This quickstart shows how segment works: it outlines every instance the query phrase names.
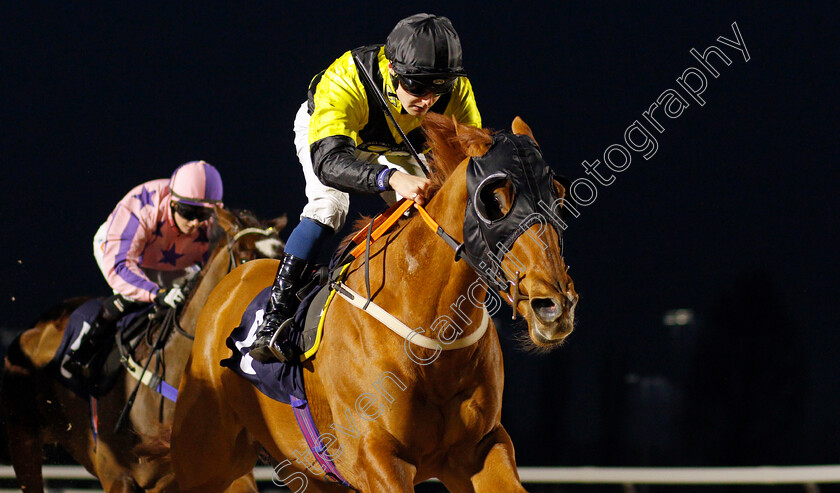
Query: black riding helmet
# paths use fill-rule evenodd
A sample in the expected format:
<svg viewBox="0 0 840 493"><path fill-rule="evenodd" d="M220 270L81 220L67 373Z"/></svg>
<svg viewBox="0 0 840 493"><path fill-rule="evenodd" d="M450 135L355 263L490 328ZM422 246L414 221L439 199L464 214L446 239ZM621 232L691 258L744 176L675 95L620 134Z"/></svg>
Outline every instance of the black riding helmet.
<svg viewBox="0 0 840 493"><path fill-rule="evenodd" d="M391 63L395 74L428 80L449 80L466 74L463 68L461 44L457 33L448 18L422 13L405 18L398 23L387 38L385 46L385 56Z"/></svg>

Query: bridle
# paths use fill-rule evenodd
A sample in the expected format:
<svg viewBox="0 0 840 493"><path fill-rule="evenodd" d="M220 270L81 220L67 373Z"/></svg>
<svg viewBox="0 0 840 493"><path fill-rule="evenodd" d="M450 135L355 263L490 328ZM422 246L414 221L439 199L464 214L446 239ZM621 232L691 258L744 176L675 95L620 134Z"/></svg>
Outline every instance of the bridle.
<svg viewBox="0 0 840 493"><path fill-rule="evenodd" d="M241 230L232 236L228 235L227 247L228 247L230 260L229 269L232 270L237 266L242 263L244 259L237 259L234 253L234 247L237 241L238 241L245 236L255 234L270 237L277 233L274 227L263 228L249 227Z"/></svg>
<svg viewBox="0 0 840 493"><path fill-rule="evenodd" d="M242 229L233 235L226 233L227 240L226 245L229 259L228 266L228 273L232 270L246 259L237 259L234 253L234 247L240 239L248 235L257 234L268 237L272 236L277 233L274 227L263 228L251 227ZM182 328L179 321L180 315L180 308L178 315L171 320L177 333L190 340L194 340L194 335L189 333ZM201 274L195 277L195 283L203 276ZM191 300L188 299L184 306Z"/></svg>

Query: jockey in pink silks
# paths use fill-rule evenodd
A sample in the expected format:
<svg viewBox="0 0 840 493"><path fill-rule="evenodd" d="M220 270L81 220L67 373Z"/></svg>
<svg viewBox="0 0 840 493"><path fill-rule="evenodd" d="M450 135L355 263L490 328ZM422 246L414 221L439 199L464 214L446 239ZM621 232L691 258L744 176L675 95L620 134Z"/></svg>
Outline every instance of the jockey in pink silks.
<svg viewBox="0 0 840 493"><path fill-rule="evenodd" d="M105 300L99 316L63 368L76 375L89 378L92 371L91 364L101 346L113 337L117 319L128 312L134 311L149 303L176 308L185 300L181 284L197 273L208 258L210 249L208 232L214 223L213 207L221 204L223 193L222 179L215 167L203 161L194 161L179 166L170 178L148 181L132 189L117 205L106 221L101 225L94 238L94 256L114 295Z"/></svg>

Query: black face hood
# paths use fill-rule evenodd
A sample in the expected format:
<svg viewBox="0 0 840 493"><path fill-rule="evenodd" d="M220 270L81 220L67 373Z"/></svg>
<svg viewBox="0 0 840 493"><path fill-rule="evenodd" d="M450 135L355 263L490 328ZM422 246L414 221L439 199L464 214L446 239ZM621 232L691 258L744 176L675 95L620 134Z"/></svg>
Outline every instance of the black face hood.
<svg viewBox="0 0 840 493"><path fill-rule="evenodd" d="M471 158L466 170L466 183L468 195L463 233L464 237L463 257L491 287L504 291L508 290L509 278L500 265L512 245L530 226L539 223L546 227L550 223L555 229L559 239L564 229L555 216L542 214L538 205L541 200L546 207L561 198L554 185L554 173L545 162L539 149L533 140L527 136L504 132L493 135L493 144L483 156ZM482 202L482 189L504 179L510 180L514 190L514 199L509 212L501 218L490 220L482 212L485 208Z"/></svg>

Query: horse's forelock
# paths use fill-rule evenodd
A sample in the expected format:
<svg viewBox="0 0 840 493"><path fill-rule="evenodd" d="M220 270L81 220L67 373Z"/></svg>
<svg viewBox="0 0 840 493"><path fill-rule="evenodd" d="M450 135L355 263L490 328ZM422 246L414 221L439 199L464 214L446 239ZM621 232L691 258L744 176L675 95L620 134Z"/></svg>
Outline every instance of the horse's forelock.
<svg viewBox="0 0 840 493"><path fill-rule="evenodd" d="M241 223L240 226L245 227L261 227L263 222L251 211L247 209L230 209L230 211L239 222Z"/></svg>

